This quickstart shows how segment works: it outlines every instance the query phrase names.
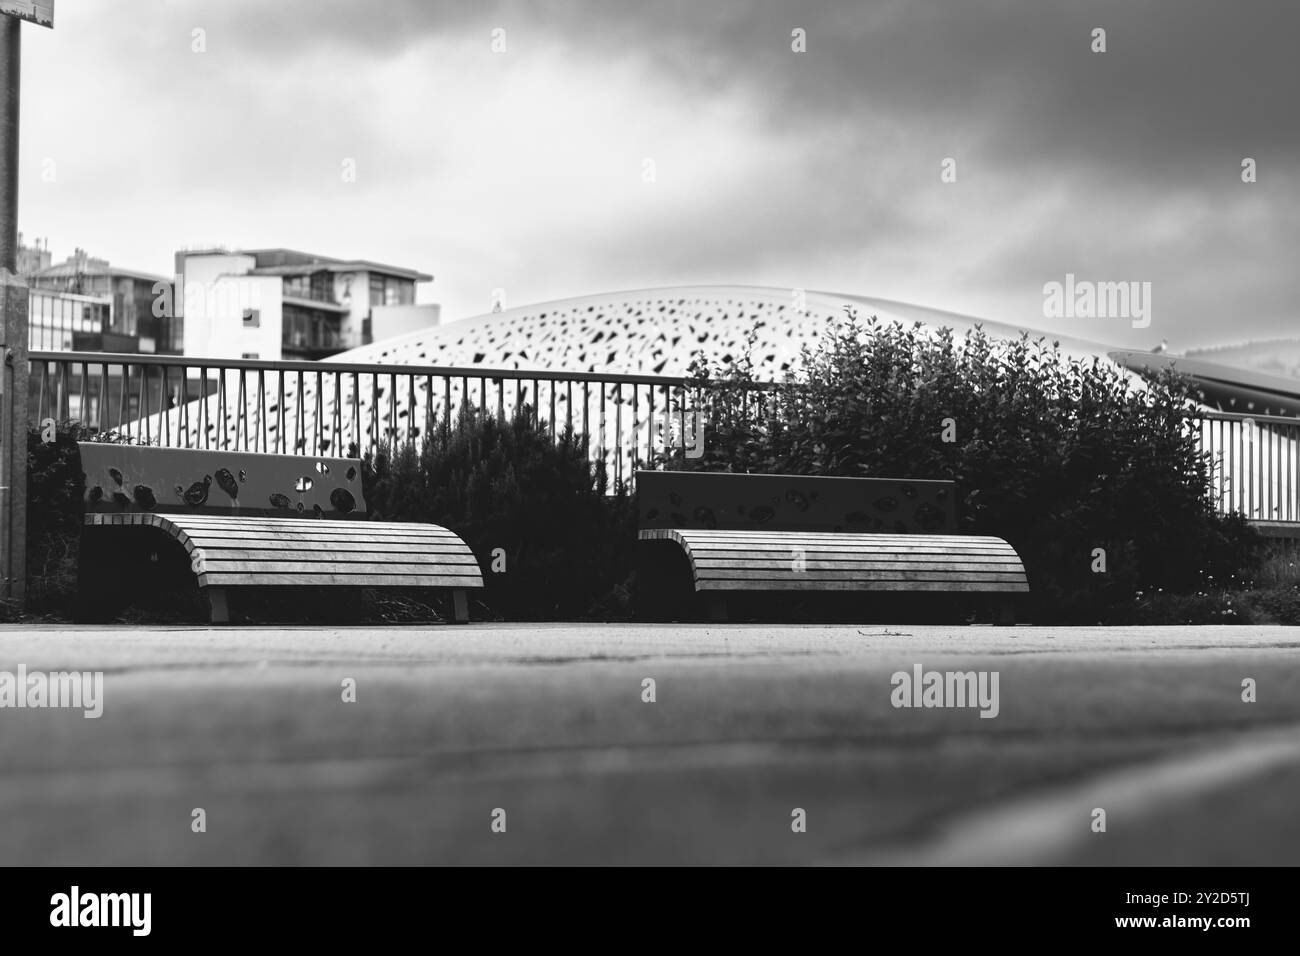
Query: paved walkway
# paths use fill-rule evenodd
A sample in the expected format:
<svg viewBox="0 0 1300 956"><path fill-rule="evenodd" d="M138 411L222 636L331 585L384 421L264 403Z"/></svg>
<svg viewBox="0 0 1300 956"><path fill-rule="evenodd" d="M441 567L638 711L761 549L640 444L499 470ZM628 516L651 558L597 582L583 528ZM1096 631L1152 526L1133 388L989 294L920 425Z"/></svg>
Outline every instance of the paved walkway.
<svg viewBox="0 0 1300 956"><path fill-rule="evenodd" d="M12 864L213 863L225 864L444 863L1300 863L1300 629L1278 627L1096 628L475 625L392 629L0 628L0 671L104 670L103 717L93 721L72 710L0 709L0 859ZM998 672L997 717L987 720L974 708L895 708L892 674L921 671ZM1245 678L1256 681L1258 702L1241 701ZM206 833L190 829L194 808L206 811ZM1106 833L1091 832L1096 808L1106 810ZM805 811L806 833L791 832L795 808ZM342 701L345 679L356 681L356 703ZM505 833L492 832L497 809L505 811ZM643 702L645 679L654 680L654 703Z"/></svg>

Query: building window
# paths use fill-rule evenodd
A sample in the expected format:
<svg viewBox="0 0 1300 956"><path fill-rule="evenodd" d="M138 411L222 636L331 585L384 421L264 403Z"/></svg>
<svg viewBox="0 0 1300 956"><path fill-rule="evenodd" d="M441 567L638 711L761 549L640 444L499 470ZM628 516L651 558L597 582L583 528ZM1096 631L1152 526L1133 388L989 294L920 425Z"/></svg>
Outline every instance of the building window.
<svg viewBox="0 0 1300 956"><path fill-rule="evenodd" d="M283 312L282 345L288 351L306 352L340 351L339 316L286 304Z"/></svg>

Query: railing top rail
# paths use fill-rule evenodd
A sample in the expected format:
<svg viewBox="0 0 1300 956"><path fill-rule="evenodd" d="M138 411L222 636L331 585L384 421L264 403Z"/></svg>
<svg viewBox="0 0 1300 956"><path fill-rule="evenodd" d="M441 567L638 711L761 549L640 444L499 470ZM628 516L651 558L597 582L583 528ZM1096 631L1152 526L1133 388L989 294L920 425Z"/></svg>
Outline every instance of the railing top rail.
<svg viewBox="0 0 1300 956"><path fill-rule="evenodd" d="M349 363L329 361L236 359L133 353L81 352L34 350L28 352L30 361L50 361L77 364L144 365L192 368L267 371L413 375L458 378L464 377L489 379L594 382L617 384L657 385L675 387L692 384L696 381L687 377L637 374L575 372L549 370L497 369L474 366L399 365L371 363ZM757 389L775 388L778 382L751 382L745 386Z"/></svg>
<svg viewBox="0 0 1300 956"><path fill-rule="evenodd" d="M233 359L151 354L31 350L28 354L31 361L44 361L75 364L142 365L195 369L203 369L302 372L378 374L387 376L392 374L457 378L461 377L516 380L547 380L679 386L690 382L685 377L518 369L509 370L480 367L346 363L329 361Z"/></svg>
<svg viewBox="0 0 1300 956"><path fill-rule="evenodd" d="M1234 421L1238 422L1250 420L1256 423L1279 424L1295 426L1300 426L1300 416L1282 416L1262 414L1234 413L1207 410L1203 411L1193 411L1191 417L1202 420Z"/></svg>

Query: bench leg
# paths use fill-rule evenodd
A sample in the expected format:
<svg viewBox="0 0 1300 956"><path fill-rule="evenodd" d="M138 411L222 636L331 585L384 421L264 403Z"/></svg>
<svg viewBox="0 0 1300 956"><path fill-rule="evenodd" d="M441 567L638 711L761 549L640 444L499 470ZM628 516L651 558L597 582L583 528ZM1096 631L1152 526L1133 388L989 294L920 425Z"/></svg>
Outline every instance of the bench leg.
<svg viewBox="0 0 1300 956"><path fill-rule="evenodd" d="M104 529L93 528L83 532L80 541L77 577L77 599L74 614L77 623L89 624L111 623L130 602L130 581L125 569L127 563L121 548L115 548L111 537L103 533Z"/></svg>
<svg viewBox="0 0 1300 956"><path fill-rule="evenodd" d="M1004 598L997 601L995 608L995 620L998 625L1010 626L1016 624L1015 602L1009 598Z"/></svg>
<svg viewBox="0 0 1300 956"><path fill-rule="evenodd" d="M714 592L710 592L706 598L708 614L710 621L717 622L726 622L728 618L727 600L725 594Z"/></svg>
<svg viewBox="0 0 1300 956"><path fill-rule="evenodd" d="M228 594L224 587L207 587L206 591L210 609L210 623L215 624L229 624Z"/></svg>
<svg viewBox="0 0 1300 956"><path fill-rule="evenodd" d="M469 620L467 594L465 589L461 588L456 588L452 590L453 612L453 622L459 624L466 624Z"/></svg>

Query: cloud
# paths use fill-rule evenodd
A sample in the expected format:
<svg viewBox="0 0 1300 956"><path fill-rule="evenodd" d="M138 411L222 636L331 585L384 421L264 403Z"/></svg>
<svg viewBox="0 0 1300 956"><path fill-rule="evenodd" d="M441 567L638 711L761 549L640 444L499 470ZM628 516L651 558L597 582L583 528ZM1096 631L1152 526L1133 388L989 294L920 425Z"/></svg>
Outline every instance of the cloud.
<svg viewBox="0 0 1300 956"><path fill-rule="evenodd" d="M321 0L310 3L132 3L127 13L101 5L69 6L54 31L25 30L22 225L28 235L50 235L60 256L76 244L130 266L168 273L174 248L219 238L233 245L281 245L396 262L438 275L430 294L451 319L485 310L498 286L516 303L619 288L694 282L768 283L885 296L1141 347L1167 337L1175 348L1295 329L1298 127L1290 118L1300 70L1290 48L1300 11L1282 0L1043 3L974 0L970 2L448 3L392 0L381 5ZM1041 286L1069 271L1098 280L1152 280L1156 304L1152 328L1086 327L1041 318ZM1259 183L1240 182L1241 157L1259 160ZM1107 53L1090 52L1091 30L1107 29ZM939 182L944 157L957 160L958 182ZM792 29L806 30L808 53L790 51ZM491 53L491 30L506 30L507 53ZM57 161L57 182L40 181L43 160ZM356 161L356 183L340 180L344 159ZM206 53L192 53L193 30L205 30ZM644 182L644 160L654 160L655 182Z"/></svg>

